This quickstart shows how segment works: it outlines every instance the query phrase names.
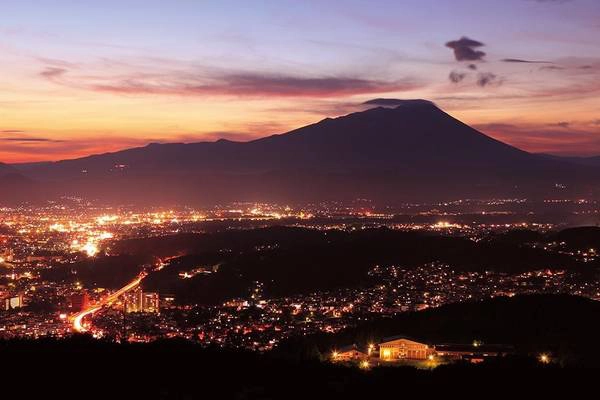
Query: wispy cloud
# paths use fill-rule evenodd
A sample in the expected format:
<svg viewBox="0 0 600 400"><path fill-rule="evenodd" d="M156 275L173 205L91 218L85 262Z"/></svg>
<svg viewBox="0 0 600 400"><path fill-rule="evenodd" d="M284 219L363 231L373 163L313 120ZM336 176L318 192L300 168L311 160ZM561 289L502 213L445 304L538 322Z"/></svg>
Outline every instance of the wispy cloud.
<svg viewBox="0 0 600 400"><path fill-rule="evenodd" d="M49 66L47 67L69 68L77 68L78 64L66 60L54 58L40 57L35 57L34 59L43 64Z"/></svg>
<svg viewBox="0 0 600 400"><path fill-rule="evenodd" d="M160 82L152 82L132 80L125 80L113 83L92 85L93 90L108 92L128 94L151 94L188 95L196 96L203 95L221 95L259 97L265 96L282 97L323 97L390 92L410 90L418 87L415 83L407 80L390 82L357 78L333 77L309 78L280 75L240 74L236 75L224 76L216 82L211 83L177 82L164 81Z"/></svg>
<svg viewBox="0 0 600 400"><path fill-rule="evenodd" d="M0 141L17 142L42 142L61 143L65 141L45 138L35 137L0 137Z"/></svg>
<svg viewBox="0 0 600 400"><path fill-rule="evenodd" d="M0 131L0 142L10 142L27 144L32 143L63 143L63 140L56 139L39 136L33 136L25 131L16 129L8 129Z"/></svg>
<svg viewBox="0 0 600 400"><path fill-rule="evenodd" d="M48 67L46 68L40 72L40 75L45 78L50 80L54 80L66 74L68 71L67 69L58 67Z"/></svg>
<svg viewBox="0 0 600 400"><path fill-rule="evenodd" d="M72 74L70 69L58 67L47 67L39 73L44 78L54 83L86 90L127 95L167 95L190 96L225 96L248 97L325 97L407 91L419 88L422 84L413 79L403 78L391 81L358 77L338 76L305 76L285 74L248 72L228 73L209 71L195 71L181 70L152 73L134 71L116 76L81 74Z"/></svg>
<svg viewBox="0 0 600 400"><path fill-rule="evenodd" d="M547 153L561 155L595 155L600 154L600 128L582 124L569 123L527 124L521 124L517 125L504 123L477 124L474 127L491 136L525 150L536 153Z"/></svg>
<svg viewBox="0 0 600 400"><path fill-rule="evenodd" d="M558 4L567 3L572 1L574 0L528 0L526 1L541 3Z"/></svg>
<svg viewBox="0 0 600 400"><path fill-rule="evenodd" d="M566 68L559 66L553 65L549 65L547 66L543 66L538 69L541 71L556 71L563 70Z"/></svg>
<svg viewBox="0 0 600 400"><path fill-rule="evenodd" d="M111 141L107 143L106 138L94 137L87 137L83 139L58 140L42 138L6 138L0 139L0 159L4 162L12 162L10 163L67 159L85 155L103 153L109 151L114 151L137 146L145 145L155 140L141 138L137 139L128 137L111 137Z"/></svg>
<svg viewBox="0 0 600 400"><path fill-rule="evenodd" d="M506 58L501 60L502 62L511 63L529 63L540 64L540 63L544 64L551 63L548 61L528 60L522 59L510 58Z"/></svg>

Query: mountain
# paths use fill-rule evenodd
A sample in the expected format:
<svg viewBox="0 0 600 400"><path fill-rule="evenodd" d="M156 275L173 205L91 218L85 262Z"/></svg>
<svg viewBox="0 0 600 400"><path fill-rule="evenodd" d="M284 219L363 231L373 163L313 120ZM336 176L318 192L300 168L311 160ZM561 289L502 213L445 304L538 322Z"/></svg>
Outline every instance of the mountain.
<svg viewBox="0 0 600 400"><path fill-rule="evenodd" d="M2 176L10 173L14 173L16 170L11 166L7 164L0 162L0 176Z"/></svg>
<svg viewBox="0 0 600 400"><path fill-rule="evenodd" d="M395 107L378 107L336 118L329 118L284 134L271 136L248 142L221 140L215 142L158 144L65 161L18 166L21 171L37 181L51 183L45 190L55 193L90 196L107 200L145 202L212 202L238 200L301 201L365 197L388 202L411 199L443 199L461 197L535 195L555 191L557 183L574 193L592 193L599 176L592 168L528 153L493 139L453 118L427 100L388 101L392 99L381 99Z"/></svg>
<svg viewBox="0 0 600 400"><path fill-rule="evenodd" d="M18 170L12 166L4 163L0 163L0 184L3 188L6 185L14 186L12 185L18 185L23 186L31 181L26 177Z"/></svg>
<svg viewBox="0 0 600 400"><path fill-rule="evenodd" d="M0 204L6 204L15 202L19 202L37 200L40 193L34 182L14 167L0 162L0 188L2 188L0 192Z"/></svg>
<svg viewBox="0 0 600 400"><path fill-rule="evenodd" d="M600 167L600 156L581 157L575 156L559 156L546 154L541 154L539 155L551 159L564 161L568 161L575 164L583 165L593 167Z"/></svg>

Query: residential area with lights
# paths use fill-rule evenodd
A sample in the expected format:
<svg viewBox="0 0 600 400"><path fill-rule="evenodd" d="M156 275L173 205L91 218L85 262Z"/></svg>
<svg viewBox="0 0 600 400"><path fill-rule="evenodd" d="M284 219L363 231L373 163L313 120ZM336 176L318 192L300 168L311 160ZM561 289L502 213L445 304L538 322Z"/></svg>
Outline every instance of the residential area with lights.
<svg viewBox="0 0 600 400"><path fill-rule="evenodd" d="M207 349L216 348L265 354L293 353L305 348L321 362L366 369L406 366L428 369L455 363L481 363L525 354L543 364L561 363L564 358L552 344L525 349L507 337L492 341L479 339L476 322L471 323L472 334L450 335L441 327L435 335L420 336L420 331L406 332L401 328L389 328L375 334L351 334L369 326L444 310L449 306L534 296L567 295L600 301L600 283L593 232L566 229L546 215L522 211L528 202L507 200L410 205L379 209L364 201L352 204L335 203L294 207L271 204L236 204L208 209L147 210L82 206L82 199L69 199L46 207L3 208L0 241L0 338L5 340L54 338L67 339L83 334L117 343L150 343L161 340L184 339ZM313 255L336 262L339 269L329 275L322 272L332 264L318 265L304 273ZM589 203L574 203L573 218L585 215ZM281 263L292 272L297 268L299 279L278 275ZM271 269L258 273L245 267L255 265L257 258ZM345 265L352 265L357 275L341 273ZM295 250L300 240L313 247ZM487 207L485 212L473 213L472 208ZM402 241L407 248L397 252Z"/></svg>

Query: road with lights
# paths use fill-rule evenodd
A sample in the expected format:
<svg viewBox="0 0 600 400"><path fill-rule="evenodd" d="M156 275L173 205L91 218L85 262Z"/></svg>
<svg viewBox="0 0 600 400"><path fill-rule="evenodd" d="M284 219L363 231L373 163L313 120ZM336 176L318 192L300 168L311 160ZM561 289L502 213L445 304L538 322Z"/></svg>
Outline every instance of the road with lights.
<svg viewBox="0 0 600 400"><path fill-rule="evenodd" d="M133 289L136 288L147 275L147 272L142 272L132 281L117 291L103 299L99 302L88 308L72 316L73 330L80 333L86 332L88 329L83 326L83 322L84 318L93 314L106 305L110 305L114 302L121 296Z"/></svg>

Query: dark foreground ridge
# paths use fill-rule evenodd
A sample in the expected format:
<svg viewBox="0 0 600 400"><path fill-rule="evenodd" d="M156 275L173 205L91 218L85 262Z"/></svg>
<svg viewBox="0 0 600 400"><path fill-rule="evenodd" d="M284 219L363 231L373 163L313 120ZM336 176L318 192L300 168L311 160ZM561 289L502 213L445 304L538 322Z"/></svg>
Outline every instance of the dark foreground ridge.
<svg viewBox="0 0 600 400"><path fill-rule="evenodd" d="M502 299L470 304L458 304L430 312L409 314L402 318L379 327L391 327L425 337L443 337L450 320L457 328L448 332L448 338L459 342L477 332L485 338L494 334L490 329L502 327L496 336L515 341L517 351L514 355L489 360L477 365L460 362L441 366L433 370L417 369L410 367L381 367L364 370L354 367L337 365L310 357L300 358L284 349L273 353L261 354L202 347L191 342L170 340L144 344L120 344L95 340L88 336L78 336L62 341L49 340L0 342L0 354L3 364L3 384L19 389L26 399L36 394L57 395L61 398L128 398L190 399L197 398L251 399L370 398L397 395L400 389L405 393L425 393L429 395L460 395L464 397L476 397L491 390L506 395L512 393L546 395L568 387L572 394L588 386L589 367L596 367L596 363L579 362L578 351L588 351L587 361L598 359L598 350L593 347L593 340L598 336L599 304L584 299L560 296L531 296L522 298ZM543 347L573 352L575 362L554 361L543 365L524 343L544 340ZM565 319L566 309L571 309L573 316ZM470 331L464 330L468 324L472 327ZM337 340L342 336L330 336Z"/></svg>
<svg viewBox="0 0 600 400"><path fill-rule="evenodd" d="M456 303L425 311L399 314L395 316L375 319L333 335L320 334L291 340L281 345L277 351L297 358L310 357L316 354L327 356L332 349L352 342L365 349L368 343L378 343L387 337L399 335L416 339L426 343L442 344L449 343L471 345L475 341L485 344L505 344L513 347L515 356L536 358L543 354L551 354L553 362L564 367L576 367L597 368L600 351L591 345L600 334L600 302L580 297L563 295L526 295L509 298L502 297L476 302Z"/></svg>
<svg viewBox="0 0 600 400"><path fill-rule="evenodd" d="M458 393L468 396L504 382L496 391L529 391L541 394L550 393L548 382L565 382L577 379L582 380L579 370L561 368L557 366L541 366L533 359L518 357L508 358L481 365L456 364L440 367L432 371L415 369L408 367L384 367L366 370L311 361L298 362L265 355L202 348L194 344L178 341L163 341L150 344L132 344L122 345L97 341L85 336L59 342L47 340L33 342L21 341L0 344L3 364L6 368L3 372L3 390L8 390L8 385L19 390L23 398L35 398L40 395L61 398L111 398L192 399L201 398L246 399L371 398L396 394L399 387L406 391L425 392L429 394Z"/></svg>

